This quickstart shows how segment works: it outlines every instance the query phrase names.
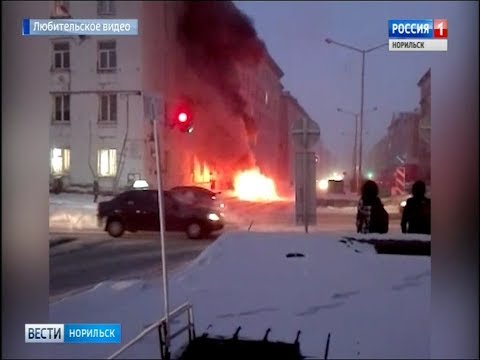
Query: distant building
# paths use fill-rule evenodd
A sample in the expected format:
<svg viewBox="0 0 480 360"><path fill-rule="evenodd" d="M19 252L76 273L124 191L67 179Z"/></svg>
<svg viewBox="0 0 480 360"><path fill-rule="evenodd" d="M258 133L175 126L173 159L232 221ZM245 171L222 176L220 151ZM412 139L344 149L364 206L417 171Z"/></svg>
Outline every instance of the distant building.
<svg viewBox="0 0 480 360"><path fill-rule="evenodd" d="M295 154L296 150L293 141L291 131L295 123L301 119L305 118L311 121L313 121L310 116L293 95L289 91L284 91L282 98L282 116L281 125L283 141L281 142L285 144L281 149L281 157L279 161L279 165L283 174L284 182L290 186L294 186L295 176ZM318 163L321 164L323 160L322 154L317 154L319 161ZM287 128L289 132L285 132Z"/></svg>
<svg viewBox="0 0 480 360"><path fill-rule="evenodd" d="M398 158L400 158L405 162L411 164L418 164L419 137L418 130L419 114L416 112L399 112L393 114L391 123L388 128L388 132L387 136L389 140L388 146L389 154L388 165L392 167L400 165Z"/></svg>
<svg viewBox="0 0 480 360"><path fill-rule="evenodd" d="M422 76L417 85L420 89L420 107L416 111L394 113L386 134L372 149L369 157L369 161L377 176L388 184L395 168L402 165L406 167L406 172L407 182L411 182L420 178L430 184L431 154L430 140L431 128L431 86L430 82L431 70L429 70Z"/></svg>
<svg viewBox="0 0 480 360"><path fill-rule="evenodd" d="M420 89L420 111L419 130L419 159L422 170L422 177L428 182L430 182L431 162L431 69L428 69L417 84Z"/></svg>

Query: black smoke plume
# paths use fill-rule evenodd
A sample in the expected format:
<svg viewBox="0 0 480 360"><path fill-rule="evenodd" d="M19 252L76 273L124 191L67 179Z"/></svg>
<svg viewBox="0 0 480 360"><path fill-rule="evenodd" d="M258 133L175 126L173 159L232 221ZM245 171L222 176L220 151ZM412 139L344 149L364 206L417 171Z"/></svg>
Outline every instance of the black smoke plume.
<svg viewBox="0 0 480 360"><path fill-rule="evenodd" d="M240 82L236 66L256 66L265 54L265 45L258 37L251 20L229 1L186 1L185 10L179 21L178 28L179 41L182 45L188 66L195 72L198 77L216 89L231 115L240 117L243 121L248 135L253 136L256 132L255 121L246 112L246 102L240 92Z"/></svg>

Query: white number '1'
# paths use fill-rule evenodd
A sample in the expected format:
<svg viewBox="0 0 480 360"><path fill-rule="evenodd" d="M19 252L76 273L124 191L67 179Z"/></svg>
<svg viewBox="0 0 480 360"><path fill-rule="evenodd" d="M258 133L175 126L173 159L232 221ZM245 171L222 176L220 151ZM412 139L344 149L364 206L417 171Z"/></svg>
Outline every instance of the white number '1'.
<svg viewBox="0 0 480 360"><path fill-rule="evenodd" d="M442 21L441 23L439 23L437 27L438 27L440 35L441 36L443 36L443 25L444 25Z"/></svg>

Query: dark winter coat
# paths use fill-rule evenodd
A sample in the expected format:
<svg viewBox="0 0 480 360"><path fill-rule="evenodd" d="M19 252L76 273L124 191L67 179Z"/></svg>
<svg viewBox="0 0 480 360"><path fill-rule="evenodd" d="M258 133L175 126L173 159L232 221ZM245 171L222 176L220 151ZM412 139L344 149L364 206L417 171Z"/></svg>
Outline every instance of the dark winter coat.
<svg viewBox="0 0 480 360"><path fill-rule="evenodd" d="M406 205L403 211L401 223L402 233L431 234L431 199L424 197L412 197L407 200Z"/></svg>
<svg viewBox="0 0 480 360"><path fill-rule="evenodd" d="M373 198L366 197L362 197L358 203L356 221L357 233L388 233L389 218L388 214L385 209L379 197L378 196Z"/></svg>

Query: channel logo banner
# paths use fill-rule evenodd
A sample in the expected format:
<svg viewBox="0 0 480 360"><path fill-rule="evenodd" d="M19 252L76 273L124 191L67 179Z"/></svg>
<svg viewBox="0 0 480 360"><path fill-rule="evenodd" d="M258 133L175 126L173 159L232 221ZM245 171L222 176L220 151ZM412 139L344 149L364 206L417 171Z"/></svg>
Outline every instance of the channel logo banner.
<svg viewBox="0 0 480 360"><path fill-rule="evenodd" d="M57 36L88 35L92 36L113 35L138 35L138 19L23 19L22 24L22 36Z"/></svg>
<svg viewBox="0 0 480 360"><path fill-rule="evenodd" d="M444 19L419 19L415 20L388 20L389 46L389 51L447 51L448 47L448 20Z"/></svg>
<svg viewBox="0 0 480 360"><path fill-rule="evenodd" d="M121 324L25 324L25 343L60 343L83 344L117 344L121 343Z"/></svg>

